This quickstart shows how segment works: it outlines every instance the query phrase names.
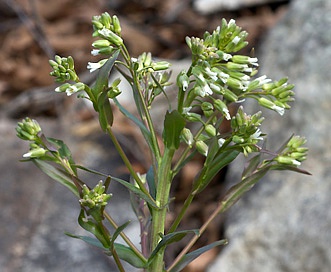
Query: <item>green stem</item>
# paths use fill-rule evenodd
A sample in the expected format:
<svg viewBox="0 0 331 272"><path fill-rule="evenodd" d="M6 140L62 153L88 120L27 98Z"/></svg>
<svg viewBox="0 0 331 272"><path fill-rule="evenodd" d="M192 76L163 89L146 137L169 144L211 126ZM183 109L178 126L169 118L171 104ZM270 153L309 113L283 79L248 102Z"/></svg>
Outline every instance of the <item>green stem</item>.
<svg viewBox="0 0 331 272"><path fill-rule="evenodd" d="M122 159L125 165L128 169L131 175L137 183L141 191L149 197L151 201L155 203L155 201L152 196L151 196L143 183L139 177L136 172L133 168L130 162L122 148L117 139L113 133L109 125L107 128L108 135L110 136L110 137L118 153Z"/></svg>
<svg viewBox="0 0 331 272"><path fill-rule="evenodd" d="M165 231L166 213L167 213L171 183L172 175L171 168L171 164L175 149L171 149L165 148L165 150L160 164L158 170L157 179L158 177L157 189L156 202L159 208L160 209L152 209L152 220L151 242L152 250L154 250L158 244L160 240L160 235L164 235ZM155 272L159 272L163 271L164 267L164 249L163 247L154 258L148 271Z"/></svg>

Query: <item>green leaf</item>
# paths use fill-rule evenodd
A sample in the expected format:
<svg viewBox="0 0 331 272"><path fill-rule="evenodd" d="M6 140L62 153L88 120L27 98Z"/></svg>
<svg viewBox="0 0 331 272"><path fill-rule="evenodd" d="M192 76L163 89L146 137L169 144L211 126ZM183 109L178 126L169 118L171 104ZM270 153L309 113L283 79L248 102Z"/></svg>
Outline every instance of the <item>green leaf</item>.
<svg viewBox="0 0 331 272"><path fill-rule="evenodd" d="M113 114L109 99L107 95L107 92L101 92L98 98L97 107L98 107L99 119L100 125L103 131L106 132L108 127L108 126L112 126L113 122Z"/></svg>
<svg viewBox="0 0 331 272"><path fill-rule="evenodd" d="M255 184L270 170L270 166L268 166L263 168L251 175L243 179L242 181L235 185L230 188L226 193L222 201L223 208L222 208L221 212L225 211L232 206L241 198L243 194L252 189Z"/></svg>
<svg viewBox="0 0 331 272"><path fill-rule="evenodd" d="M80 239L81 240L85 242L90 245L94 246L107 251L108 249L102 245L102 243L97 239L92 237L86 236L77 235L66 232L65 233L66 235L72 238Z"/></svg>
<svg viewBox="0 0 331 272"><path fill-rule="evenodd" d="M105 232L103 231L101 223L96 222L91 219L90 219L85 216L85 212L82 208L78 218L78 222L81 227L87 231L93 234L102 244L105 248L109 248L110 246L110 241L109 237L105 237Z"/></svg>
<svg viewBox="0 0 331 272"><path fill-rule="evenodd" d="M195 181L193 187L193 192L198 193L205 189L206 187L216 175L219 171L229 164L239 155L240 151L236 150L227 150L215 155L214 160L210 161L208 165L205 165L199 176Z"/></svg>
<svg viewBox="0 0 331 272"><path fill-rule="evenodd" d="M148 171L146 175L146 180L148 185L149 191L151 195L153 198L154 200L156 197L156 188L154 176L154 171L153 166L151 166Z"/></svg>
<svg viewBox="0 0 331 272"><path fill-rule="evenodd" d="M72 193L78 197L79 197L79 194L77 189L75 185L72 180L71 176L63 172L57 168L44 161L38 159L34 159L33 161L38 168L54 180L58 182L68 188Z"/></svg>
<svg viewBox="0 0 331 272"><path fill-rule="evenodd" d="M118 50L114 52L114 53L106 62L101 68L99 71L96 81L95 85L92 87L92 91L94 95L95 98L98 98L100 93L105 92L108 87L109 77L110 72L114 65L118 57L120 51Z"/></svg>
<svg viewBox="0 0 331 272"><path fill-rule="evenodd" d="M183 230L185 231L180 231L171 233L166 235L162 237L162 239L158 244L151 254L148 260L148 263L151 263L153 259L161 249L172 243L177 242L181 240L189 233L194 233L195 235L199 235L199 231L197 230Z"/></svg>
<svg viewBox="0 0 331 272"><path fill-rule="evenodd" d="M120 259L125 261L137 268L144 268L148 265L147 264L146 260L141 259L131 248L119 243L114 243L114 247L117 254Z"/></svg>
<svg viewBox="0 0 331 272"><path fill-rule="evenodd" d="M252 172L256 170L261 161L261 159L262 153L260 153L250 159L242 174L242 178L245 178L251 174L252 174Z"/></svg>
<svg viewBox="0 0 331 272"><path fill-rule="evenodd" d="M124 245L118 243L114 243L114 248L120 259L121 259L127 262L133 266L137 268L145 268L147 262L136 255L134 251L130 248ZM111 251L107 248L103 246L101 242L95 238L86 236L77 235L66 232L65 234L70 237L82 240L83 241L90 245L97 247L100 249L104 250L106 254L111 256L112 255Z"/></svg>
<svg viewBox="0 0 331 272"><path fill-rule="evenodd" d="M129 225L131 221L127 221L127 222L118 227L115 231L112 237L110 244L110 248L113 248L114 244L115 241L122 231Z"/></svg>
<svg viewBox="0 0 331 272"><path fill-rule="evenodd" d="M293 166L289 165L285 165L277 164L278 165L273 165L269 168L272 170L286 170L296 172L307 175L312 175L311 173L303 169Z"/></svg>
<svg viewBox="0 0 331 272"><path fill-rule="evenodd" d="M187 254L170 270L167 272L179 272L183 270L188 264L207 251L215 247L225 245L227 244L227 240L220 240L203 247L200 248Z"/></svg>
<svg viewBox="0 0 331 272"><path fill-rule="evenodd" d="M181 132L185 126L185 120L183 116L176 110L174 110L171 112L167 111L164 122L163 140L165 144L166 147L170 149L178 149L180 142L180 136Z"/></svg>
<svg viewBox="0 0 331 272"><path fill-rule="evenodd" d="M135 194L139 197L143 199L149 204L154 207L154 208L159 209L159 207L157 207L150 197L143 192L138 188L130 183L124 180L118 178L112 177L112 179L118 182L124 186L129 190Z"/></svg>
<svg viewBox="0 0 331 272"><path fill-rule="evenodd" d="M77 164L73 165L77 168L93 174L99 175L105 177L109 177L109 175L107 174L105 174L101 172L94 170L88 168L80 165L75 165Z"/></svg>
<svg viewBox="0 0 331 272"><path fill-rule="evenodd" d="M122 113L125 116L135 123L138 126L142 133L151 151L152 149L153 151L153 144L152 137L150 132L142 122L136 117L124 108L115 97L113 100L116 105L117 105L119 109Z"/></svg>

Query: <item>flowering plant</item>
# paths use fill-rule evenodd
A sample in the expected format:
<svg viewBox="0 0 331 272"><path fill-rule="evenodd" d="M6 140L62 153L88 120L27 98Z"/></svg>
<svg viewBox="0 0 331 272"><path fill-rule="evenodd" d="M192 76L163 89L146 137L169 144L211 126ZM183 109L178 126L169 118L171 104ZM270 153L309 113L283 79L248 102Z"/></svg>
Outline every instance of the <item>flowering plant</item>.
<svg viewBox="0 0 331 272"><path fill-rule="evenodd" d="M266 137L259 128L264 119L260 111L251 115L246 113L243 106L235 107L236 113L231 113L228 107L232 104L238 104L247 99L255 99L261 106L283 115L294 99L293 85L288 83L286 77L274 82L266 76L255 77L258 70L258 59L238 54L248 44L246 38L248 34L235 24L234 20L222 21L222 25L211 33L206 32L203 38L187 37L186 41L192 53L192 61L190 67L177 75L175 87L177 94L176 107L169 103L169 109L165 112L161 142L159 140L151 114L155 99L162 95L166 96L170 85L170 63L163 61L154 61L150 53L144 53L136 58L131 57L121 36L121 27L118 18L107 13L93 17L93 36L97 38L93 45L92 55L104 55L105 58L96 63L89 62L87 67L91 72L99 71L95 82L91 87L81 81L75 71L73 58L56 56L50 63L55 81L63 83L54 90L68 95L77 94L81 98L89 100L98 115L101 128L110 138L131 175L130 182L76 164L67 146L60 140L45 136L37 122L26 117L16 128L18 137L30 142L30 150L23 156L25 160L34 162L42 171L66 187L78 198L81 209L78 220L81 227L91 233L94 237L81 236L68 234L100 248L107 254L113 257L120 271L124 271L122 261L126 261L135 267L142 268L146 271L180 271L189 263L206 251L214 247L226 244L226 240L221 240L192 251L192 247L214 218L228 209L246 192L251 189L269 170L287 170L309 174L298 167L305 159L308 149L304 147L305 139L299 136L291 136L277 152L272 152L266 149L263 143ZM243 171L241 180L228 190L206 222L199 229L182 231L177 230L195 196L203 191L217 174L238 157L241 153L248 159L247 165ZM129 159L123 150L112 129L114 107L118 108L123 115L139 128L148 148L151 160L151 166L146 175L136 173ZM105 208L112 199L108 189L111 180L118 182L127 188L132 195L131 202L141 226L141 249L137 248L124 233L129 221L119 227ZM191 189L177 216L166 230L166 217L171 199L170 190L175 178L183 167L199 153L204 157L204 163L192 183ZM131 87L136 109L136 116L122 105L117 98L122 92L119 78L110 83L109 76L113 69L117 70ZM180 240L187 235L192 235L191 240L172 263L164 264L164 254L167 246ZM105 177L90 189L77 173L79 169ZM230 121L231 131L222 134L220 127L225 120ZM106 220L116 229L112 234L106 225ZM122 236L125 244L116 242L117 236Z"/></svg>

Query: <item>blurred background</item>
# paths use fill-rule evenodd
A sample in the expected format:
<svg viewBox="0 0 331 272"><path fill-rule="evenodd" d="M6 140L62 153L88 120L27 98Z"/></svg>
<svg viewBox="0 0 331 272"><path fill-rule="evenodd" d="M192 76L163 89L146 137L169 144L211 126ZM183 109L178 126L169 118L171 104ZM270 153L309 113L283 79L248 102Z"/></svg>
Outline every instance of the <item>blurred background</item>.
<svg viewBox="0 0 331 272"><path fill-rule="evenodd" d="M305 16L313 13L312 6L318 6L320 11L331 12L329 0L301 1L306 4L302 17L295 13L300 11L299 1L264 0L115 0L0 0L0 131L1 135L0 172L0 271L94 271L117 271L111 259L80 241L65 237L64 231L83 234L76 222L80 206L72 195L38 171L35 165L17 162L29 147L16 138L14 129L17 122L27 116L37 119L48 136L63 139L73 151L76 161L98 170L126 177L126 172L107 137L102 133L91 109L77 99L54 93L53 78L49 77L50 68L48 62L55 54L74 57L77 72L85 82L93 82L93 75L86 71L87 62L98 60L91 55L92 32L91 17L106 11L119 17L125 42L133 57L145 52L151 52L154 57L169 59L180 66L182 62L190 58L185 41L186 36L201 37L206 30L211 31L219 25L222 19L235 19L238 25L248 32L249 45L244 53L258 56L263 61L268 52L274 53L274 59L265 63L265 70L279 77L285 76L288 67L282 58L279 65L272 61L279 60L276 54L278 47L274 45L277 34L268 38L281 23L287 27L286 38L282 36L284 44L287 40L292 53L297 51L295 39L301 31L298 21L303 22ZM196 228L206 219L224 191L225 172L221 174L209 190L194 203L182 228ZM139 145L139 135L124 121L114 128L139 172L145 172L147 166L143 158L143 146ZM134 218L131 212L127 192L119 186L112 185L114 197L110 209L120 223ZM199 241L199 246L224 238L232 223L238 220L235 212L230 219L222 217L209 228L206 235ZM181 203L186 195L191 178L190 174L202 162L196 161L174 188L174 214L177 203ZM207 267L215 260L221 249L215 249L205 254L184 271L190 272L207 271ZM243 271L331 271L319 270L316 265L306 270L292 270L279 267L265 268L261 267ZM139 238L134 234L138 226L134 221L128 231L135 242L139 244ZM183 245L169 249L167 257L170 261ZM295 118L286 124L296 132L298 118ZM238 271L216 268L210 271ZM307 31L313 31L316 26L312 23ZM322 267L331 268L330 260ZM235 255L231 261L238 259L242 255ZM330 23L328 16L320 17ZM269 43L267 50L261 46ZM136 271L128 266L126 271ZM317 15L311 19L319 21ZM324 43L329 46L330 38ZM295 116L301 116L298 110ZM300 124L301 131L306 132ZM331 36L329 31L326 36Z"/></svg>

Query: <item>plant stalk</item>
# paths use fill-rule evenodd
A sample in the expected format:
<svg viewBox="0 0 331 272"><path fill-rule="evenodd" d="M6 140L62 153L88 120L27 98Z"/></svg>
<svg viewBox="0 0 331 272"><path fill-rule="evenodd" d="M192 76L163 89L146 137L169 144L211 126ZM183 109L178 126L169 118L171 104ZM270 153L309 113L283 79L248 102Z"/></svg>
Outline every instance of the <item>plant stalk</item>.
<svg viewBox="0 0 331 272"><path fill-rule="evenodd" d="M169 198L171 183L172 176L171 165L175 149L170 149L166 147L162 158L159 166L157 178L157 189L156 202L159 208L160 209L153 209L152 214L153 222L152 220L151 242L152 250L154 250L158 244L162 236L165 232L166 213L167 213ZM156 255L152 261L148 271L153 272L160 272L164 270L164 247Z"/></svg>

